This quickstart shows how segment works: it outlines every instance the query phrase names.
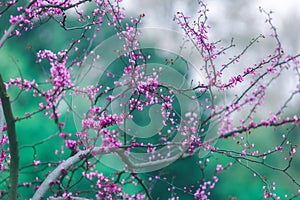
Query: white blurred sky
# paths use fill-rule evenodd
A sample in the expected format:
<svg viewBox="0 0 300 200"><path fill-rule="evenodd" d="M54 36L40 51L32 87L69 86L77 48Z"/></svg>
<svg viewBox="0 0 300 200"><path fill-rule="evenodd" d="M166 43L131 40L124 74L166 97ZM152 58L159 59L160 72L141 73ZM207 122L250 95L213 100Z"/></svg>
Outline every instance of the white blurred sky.
<svg viewBox="0 0 300 200"><path fill-rule="evenodd" d="M287 42L286 47L292 51L298 51L300 48L299 40L300 36L300 0L215 0L207 0L206 2L210 10L208 15L211 23L220 33L218 39L227 39L233 36L238 37L248 37L246 36L252 37L269 27L263 25L264 19L265 18L258 10L259 6L263 7L266 11L272 10L273 12L274 23L277 27L283 41L283 43ZM188 15L196 14L198 8L196 0L125 0L123 4L129 15L137 15L141 13L145 13L144 26L161 27L175 29L179 27L171 20L177 11L183 11Z"/></svg>
<svg viewBox="0 0 300 200"><path fill-rule="evenodd" d="M209 36L215 41L221 39L224 46L229 43L231 38L234 37L237 46L233 51L232 55L240 52L249 42L253 38L261 34L270 35L270 27L264 22L267 17L258 11L260 6L267 11L273 11L273 22L278 31L282 45L286 53L295 55L300 52L300 0L209 0L203 1L205 2L210 10L208 14L209 19L209 23L212 27L211 32ZM125 0L123 5L128 15L137 16L142 13L147 14L143 21L143 26L148 27L155 27L166 28L174 30L178 30L177 24L172 20L174 15L177 11L182 11L188 15L196 16L198 8L197 0ZM274 106L279 108L282 103L278 100L287 97L292 92L297 81L295 78L291 78L291 74L287 74L280 79L278 84L273 86L269 96L266 100L268 104L263 107L267 110L274 110ZM230 71L228 75L232 75L238 69L254 63L261 58L273 52L274 48L274 40L266 39L255 46L239 64ZM293 105L298 107L299 103L294 100ZM171 40L169 43L175 42Z"/></svg>

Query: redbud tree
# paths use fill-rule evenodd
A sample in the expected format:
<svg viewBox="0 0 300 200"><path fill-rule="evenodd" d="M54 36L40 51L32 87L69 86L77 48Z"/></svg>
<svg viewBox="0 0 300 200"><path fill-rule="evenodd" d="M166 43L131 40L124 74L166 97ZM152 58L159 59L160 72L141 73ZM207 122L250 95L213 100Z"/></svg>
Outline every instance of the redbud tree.
<svg viewBox="0 0 300 200"><path fill-rule="evenodd" d="M143 27L143 20L148 17L142 13L138 16L127 16L122 0L33 0L27 1L5 0L0 3L0 18L1 22L0 53L6 56L1 66L0 87L1 106L0 113L1 138L0 143L0 199L180 199L235 199L244 192L243 185L233 184L235 179L241 179L239 171L246 170L245 182L255 187L255 195L252 189L242 197L273 199L293 199L300 196L300 178L297 174L297 133L300 122L299 109L292 106L297 102L300 90L300 79L299 54L287 55L272 19L272 13L259 8L269 32L265 34L258 33L237 55L235 39L227 43L220 40L214 41L209 37L215 28L209 24L209 5L197 0L198 12L191 14L178 11L170 21L178 26L176 30ZM248 51L259 46L265 40L271 40L274 48L268 51L265 57L259 55L246 66L241 61L248 58ZM29 60L31 71L19 61L18 55L7 56L7 52L26 48L26 53L35 58ZM288 96L279 94L286 78L295 80ZM224 186L234 188L235 193L220 192ZM270 109L264 108L270 99L278 104ZM172 38L173 42L158 41L159 36ZM269 93L275 84L278 94L276 98ZM5 59L13 60L14 66L5 66ZM43 32L47 32L47 37L43 37ZM51 41L52 35L57 42Z"/></svg>

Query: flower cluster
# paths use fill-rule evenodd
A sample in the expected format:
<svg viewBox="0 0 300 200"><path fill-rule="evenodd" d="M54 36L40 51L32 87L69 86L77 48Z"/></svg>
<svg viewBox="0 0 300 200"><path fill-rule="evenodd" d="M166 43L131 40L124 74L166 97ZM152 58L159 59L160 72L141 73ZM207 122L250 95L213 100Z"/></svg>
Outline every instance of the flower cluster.
<svg viewBox="0 0 300 200"><path fill-rule="evenodd" d="M214 188L216 183L218 182L218 178L215 176L214 178L213 176L213 181L204 181L204 183L200 185L196 192L194 194L194 198L198 200L206 200L210 199L209 197L211 193L210 194L209 189L213 189Z"/></svg>
<svg viewBox="0 0 300 200"><path fill-rule="evenodd" d="M4 134L2 134L2 137L0 141L1 152L0 157L0 172L6 169L6 167L4 163L4 162L7 157L6 150L2 147L4 147L4 145L8 143L8 137Z"/></svg>
<svg viewBox="0 0 300 200"><path fill-rule="evenodd" d="M122 187L114 183L113 180L111 180L107 177L103 175L103 174L96 171L92 172L86 173L83 173L83 176L92 181L92 179L96 178L97 179L96 183L95 187L96 186L98 190L96 195L96 199L112 199L117 197L121 191Z"/></svg>

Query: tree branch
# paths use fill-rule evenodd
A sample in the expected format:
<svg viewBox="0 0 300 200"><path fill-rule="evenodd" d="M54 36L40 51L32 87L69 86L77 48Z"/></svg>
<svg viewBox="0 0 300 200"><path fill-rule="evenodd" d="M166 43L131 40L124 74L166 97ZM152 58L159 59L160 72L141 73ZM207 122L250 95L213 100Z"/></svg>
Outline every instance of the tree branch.
<svg viewBox="0 0 300 200"><path fill-rule="evenodd" d="M145 163L136 164L131 162L131 161L125 153L125 151L121 148L113 148L104 150L104 148L102 147L94 147L96 148L86 150L82 150L77 153L73 156L64 161L53 170L47 177L43 182L35 193L32 199L33 200L38 200L42 199L42 198L49 189L50 185L53 181L58 179L63 169L67 169L68 168L72 165L82 160L82 158L90 154L99 154L104 153L102 154L112 153L114 152L118 154L125 163L127 164L128 170L132 172L135 169L140 169L146 167L160 165L166 163L170 163L176 160L182 156L182 152L172 157L166 159L154 161L150 161Z"/></svg>
<svg viewBox="0 0 300 200"><path fill-rule="evenodd" d="M7 94L6 90L1 74L0 75L0 96L2 104L4 114L7 125L7 130L9 142L10 153L11 157L10 164L10 176L9 189L8 198L9 200L13 200L17 199L18 176L19 164L19 158L18 145L15 126L15 119L14 119L8 94Z"/></svg>
<svg viewBox="0 0 300 200"><path fill-rule="evenodd" d="M17 25L18 24L14 24L9 27L9 28L4 34L0 40L0 49L2 47L5 42L9 37L11 33L15 30L15 28Z"/></svg>
<svg viewBox="0 0 300 200"><path fill-rule="evenodd" d="M50 186L51 183L58 178L61 173L63 169L67 169L70 166L82 160L82 157L84 157L90 153L92 151L89 149L87 150L80 151L73 156L69 158L56 167L54 171L51 172L43 182L35 193L32 199L33 200L38 200L42 199L42 198L48 190ZM98 151L102 148L99 147L98 148L94 148L93 151Z"/></svg>

